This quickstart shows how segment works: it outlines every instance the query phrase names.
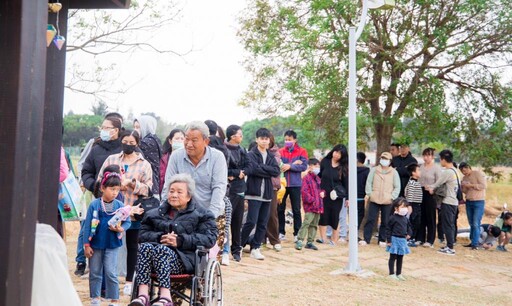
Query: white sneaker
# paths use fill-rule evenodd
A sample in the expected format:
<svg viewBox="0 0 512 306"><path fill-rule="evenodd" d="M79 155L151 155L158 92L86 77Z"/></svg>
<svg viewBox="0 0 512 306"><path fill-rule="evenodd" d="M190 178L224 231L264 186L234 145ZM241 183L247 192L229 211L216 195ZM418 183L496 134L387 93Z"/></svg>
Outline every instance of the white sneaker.
<svg viewBox="0 0 512 306"><path fill-rule="evenodd" d="M132 283L125 283L123 290L123 294L127 296L131 296L132 290Z"/></svg>
<svg viewBox="0 0 512 306"><path fill-rule="evenodd" d="M265 256L261 254L260 250L261 249L257 248L251 251L250 257L258 260L264 260L265 258Z"/></svg>
<svg viewBox="0 0 512 306"><path fill-rule="evenodd" d="M282 248L281 244L275 244L273 247L274 250L278 252L279 252L283 249Z"/></svg>
<svg viewBox="0 0 512 306"><path fill-rule="evenodd" d="M340 237L338 241L339 244L346 244L347 242L348 241L344 238Z"/></svg>
<svg viewBox="0 0 512 306"><path fill-rule="evenodd" d="M379 241L379 246L382 247L386 247L387 245L387 243L382 241L380 243Z"/></svg>
<svg viewBox="0 0 512 306"><path fill-rule="evenodd" d="M229 255L228 253L223 253L221 259L221 265L228 266L229 266L230 262Z"/></svg>
<svg viewBox="0 0 512 306"><path fill-rule="evenodd" d="M295 244L298 240L298 236L296 234L294 237L294 242Z"/></svg>
<svg viewBox="0 0 512 306"><path fill-rule="evenodd" d="M367 244L365 240L361 240L360 242L359 240L359 245L362 246L366 246Z"/></svg>
<svg viewBox="0 0 512 306"><path fill-rule="evenodd" d="M280 233L279 236L279 240L283 241L287 240L285 235Z"/></svg>
<svg viewBox="0 0 512 306"><path fill-rule="evenodd" d="M426 248L432 248L435 247L431 244L427 242L424 242L422 246Z"/></svg>

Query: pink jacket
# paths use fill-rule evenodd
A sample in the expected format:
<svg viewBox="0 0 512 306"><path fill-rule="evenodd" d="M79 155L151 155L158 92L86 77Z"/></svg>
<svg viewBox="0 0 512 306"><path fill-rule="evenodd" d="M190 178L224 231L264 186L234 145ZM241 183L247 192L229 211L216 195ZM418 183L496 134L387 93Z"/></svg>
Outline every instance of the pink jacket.
<svg viewBox="0 0 512 306"><path fill-rule="evenodd" d="M67 161L65 156L65 152L62 146L61 148L60 169L59 182L63 182L67 177L69 172L69 169Z"/></svg>

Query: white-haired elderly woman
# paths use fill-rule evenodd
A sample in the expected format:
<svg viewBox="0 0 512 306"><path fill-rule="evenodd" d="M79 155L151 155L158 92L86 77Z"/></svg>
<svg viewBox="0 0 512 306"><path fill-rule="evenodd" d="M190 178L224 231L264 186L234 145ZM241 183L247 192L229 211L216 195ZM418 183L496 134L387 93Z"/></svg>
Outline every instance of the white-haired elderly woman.
<svg viewBox="0 0 512 306"><path fill-rule="evenodd" d="M194 273L195 261L195 251L198 245L207 248L214 247L218 233L214 215L208 210L197 205L192 199L195 192L195 182L189 174L175 174L168 182L167 201L163 202L159 208L147 212L142 222L139 238L140 247L139 248L136 280L139 285L138 291L139 295L128 305L135 306L149 306L148 294L150 281L150 274L152 270L156 272L160 286L160 296L158 301L151 305L164 306L172 305L170 290L170 274Z"/></svg>

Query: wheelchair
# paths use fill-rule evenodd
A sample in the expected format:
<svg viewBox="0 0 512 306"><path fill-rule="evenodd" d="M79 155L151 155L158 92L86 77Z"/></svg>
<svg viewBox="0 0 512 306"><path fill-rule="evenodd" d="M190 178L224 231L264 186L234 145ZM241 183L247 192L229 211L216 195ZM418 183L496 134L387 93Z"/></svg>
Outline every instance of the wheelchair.
<svg viewBox="0 0 512 306"><path fill-rule="evenodd" d="M174 305L180 305L184 302L191 306L223 306L222 276L220 266L216 258L209 258L209 250L199 245L195 253L196 261L195 274L189 274L171 275L171 295ZM149 286L149 294L150 304L159 300L159 294L158 290L159 286L157 275L153 273L151 275L151 282ZM138 297L138 284L136 280L136 275L134 275L133 290L132 288L131 300Z"/></svg>

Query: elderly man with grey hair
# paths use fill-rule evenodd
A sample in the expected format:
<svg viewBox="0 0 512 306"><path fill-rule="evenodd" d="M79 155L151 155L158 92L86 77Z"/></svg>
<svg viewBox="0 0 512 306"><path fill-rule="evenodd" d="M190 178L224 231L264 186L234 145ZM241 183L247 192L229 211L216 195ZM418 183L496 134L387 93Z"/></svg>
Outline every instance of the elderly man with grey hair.
<svg viewBox="0 0 512 306"><path fill-rule="evenodd" d="M221 152L208 146L209 140L209 130L205 123L198 121L193 121L186 125L185 134L184 148L173 152L169 160L165 176L166 183L174 174L186 173L190 174L196 183L196 191L193 198L198 205L210 210L216 218L223 214L225 209L224 196L226 195L227 181L227 166L225 157ZM161 195L161 199L167 199L168 185L163 188Z"/></svg>

